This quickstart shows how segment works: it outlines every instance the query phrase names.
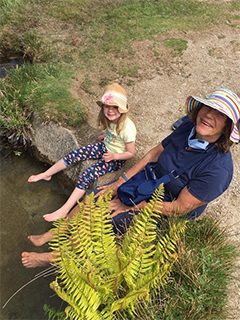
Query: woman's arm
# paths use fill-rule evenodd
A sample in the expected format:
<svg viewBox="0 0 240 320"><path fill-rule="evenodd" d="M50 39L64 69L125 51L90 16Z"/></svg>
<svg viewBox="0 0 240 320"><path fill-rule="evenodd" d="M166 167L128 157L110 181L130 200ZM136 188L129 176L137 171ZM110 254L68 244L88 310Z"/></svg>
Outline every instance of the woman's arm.
<svg viewBox="0 0 240 320"><path fill-rule="evenodd" d="M168 202L164 201L162 206L161 211L164 216L174 216L172 215L179 216L184 215L200 206L201 206L207 203L201 201L195 197L188 191L187 187L184 187L180 193L177 199L171 202ZM112 201L111 204L111 209L115 211L112 215L112 218L122 212L126 212L131 210L135 211L139 211L139 210L144 208L147 204L147 202L143 201L134 207L129 207L125 205L118 199Z"/></svg>
<svg viewBox="0 0 240 320"><path fill-rule="evenodd" d="M161 143L160 144L149 151L148 151L146 155L142 158L130 169L125 173L126 177L129 179L133 176L139 172L144 169L148 162L153 162L157 161L160 155L163 151L164 149ZM122 177L118 178L120 179L122 183L120 185L125 181Z"/></svg>
<svg viewBox="0 0 240 320"><path fill-rule="evenodd" d="M180 193L177 199L171 202L163 202L162 214L166 216L170 216L175 215L180 216L186 214L195 209L201 206L206 204L206 202L201 201L194 196L189 192L187 187L184 187Z"/></svg>
<svg viewBox="0 0 240 320"><path fill-rule="evenodd" d="M133 176L139 172L144 169L148 162L154 162L158 160L158 158L163 151L164 149L161 143L155 147L149 151L148 151L146 155L142 158L130 169L125 173L125 176L129 179ZM99 192L95 195L98 196L101 194L107 192L105 191L109 189L113 190L113 195L116 195L118 187L122 185L125 181L123 177L121 175L118 180L111 184L104 186L98 188Z"/></svg>

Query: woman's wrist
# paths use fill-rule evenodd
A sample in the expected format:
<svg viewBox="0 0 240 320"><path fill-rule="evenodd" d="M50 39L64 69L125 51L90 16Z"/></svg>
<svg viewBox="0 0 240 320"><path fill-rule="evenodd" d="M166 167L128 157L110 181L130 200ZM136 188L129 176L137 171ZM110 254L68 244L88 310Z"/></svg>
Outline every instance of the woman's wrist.
<svg viewBox="0 0 240 320"><path fill-rule="evenodd" d="M129 180L126 175L124 171L121 175L121 176L125 181L125 182Z"/></svg>

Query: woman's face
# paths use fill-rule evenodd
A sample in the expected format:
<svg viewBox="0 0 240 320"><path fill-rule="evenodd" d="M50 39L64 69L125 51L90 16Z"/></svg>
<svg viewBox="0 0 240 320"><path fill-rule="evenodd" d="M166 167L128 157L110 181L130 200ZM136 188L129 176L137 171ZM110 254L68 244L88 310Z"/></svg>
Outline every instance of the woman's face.
<svg viewBox="0 0 240 320"><path fill-rule="evenodd" d="M205 105L199 110L196 121L196 138L200 138L212 143L218 140L222 134L226 125L227 120L227 116L217 110L212 108Z"/></svg>
<svg viewBox="0 0 240 320"><path fill-rule="evenodd" d="M104 105L103 108L104 114L107 119L112 122L116 124L118 120L118 119L121 115L121 113L119 113L118 108L119 107L115 106Z"/></svg>

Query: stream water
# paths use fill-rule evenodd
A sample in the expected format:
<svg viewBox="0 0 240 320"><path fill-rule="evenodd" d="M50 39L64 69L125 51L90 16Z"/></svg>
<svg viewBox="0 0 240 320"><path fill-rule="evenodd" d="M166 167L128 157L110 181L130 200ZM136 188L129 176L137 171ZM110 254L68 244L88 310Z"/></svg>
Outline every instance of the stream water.
<svg viewBox="0 0 240 320"><path fill-rule="evenodd" d="M43 305L47 304L56 308L60 306L61 302L59 298L55 296L53 291L49 287L49 283L54 280L54 276L48 277L42 277L31 283L23 289L8 303L3 310L3 306L10 296L22 286L31 280L37 274L46 268L27 269L21 265L21 251L32 251L41 252L49 250L47 244L40 248L34 247L32 243L28 240L27 236L31 234L40 234L50 229L51 225L42 218L42 215L53 211L60 207L66 200L67 196L54 179L48 182L44 181L30 184L26 181L30 175L46 170L46 167L27 154L23 153L19 156L11 150L9 155L5 154L1 154L0 163L1 174L0 185L0 206L1 210L0 221L0 234L1 258L0 262L1 272L1 301L0 320L20 320L48 319L43 310Z"/></svg>

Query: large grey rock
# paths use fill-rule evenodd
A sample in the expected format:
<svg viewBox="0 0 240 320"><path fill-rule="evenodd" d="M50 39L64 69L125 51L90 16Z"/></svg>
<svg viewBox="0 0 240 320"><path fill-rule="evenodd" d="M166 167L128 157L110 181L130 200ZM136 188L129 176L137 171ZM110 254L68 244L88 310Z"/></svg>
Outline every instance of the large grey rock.
<svg viewBox="0 0 240 320"><path fill-rule="evenodd" d="M29 138L31 141L33 149L33 154L37 159L50 165L52 165L70 151L78 148L83 145L96 142L93 140L97 138L97 131L87 123L83 125L78 133L78 140L72 131L55 123L43 123L37 116L33 123L32 129L29 133ZM56 178L62 187L72 190L76 183L77 179L81 172L91 165L95 161L86 160L70 167L63 171L55 175ZM97 185L103 185L119 177L122 172L118 172L110 173L100 178L90 186L90 190ZM127 167L129 168L130 162Z"/></svg>
<svg viewBox="0 0 240 320"><path fill-rule="evenodd" d="M71 150L76 149L79 147L77 139L71 131L55 123L42 123L38 117L35 117L33 124L32 129L29 133L33 149L33 154L37 159L50 165L52 165L60 159ZM72 168L68 168L61 173L56 175L57 180L61 183L62 186L68 187L72 187L74 181L80 170L80 166L73 166Z"/></svg>

